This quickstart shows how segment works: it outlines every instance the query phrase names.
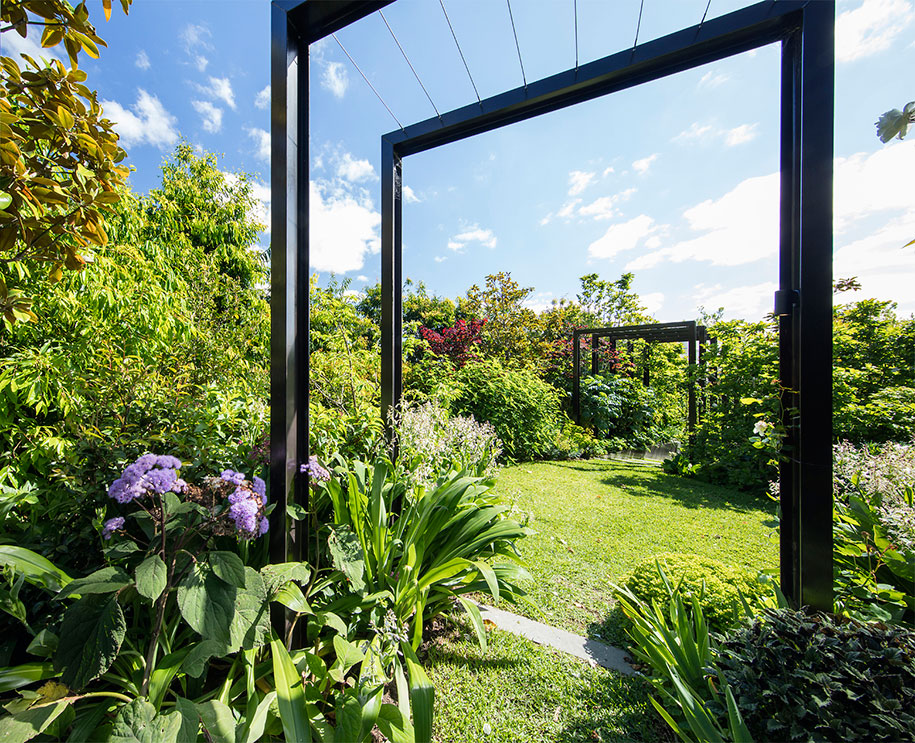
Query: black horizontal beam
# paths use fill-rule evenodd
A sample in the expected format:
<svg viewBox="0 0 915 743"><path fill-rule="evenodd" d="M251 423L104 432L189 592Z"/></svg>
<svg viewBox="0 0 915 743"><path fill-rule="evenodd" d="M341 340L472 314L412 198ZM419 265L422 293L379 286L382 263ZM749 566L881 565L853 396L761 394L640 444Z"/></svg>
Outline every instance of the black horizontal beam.
<svg viewBox="0 0 915 743"><path fill-rule="evenodd" d="M697 338L701 341L706 340L706 327L697 325L693 320L684 322L660 323L626 326L595 328L583 328L575 329L573 333L576 339L582 336L603 337L621 339L640 339L659 342L675 342L688 341Z"/></svg>
<svg viewBox="0 0 915 743"><path fill-rule="evenodd" d="M390 4L396 0L274 0L274 4L286 12L288 20L301 34L302 41L307 44L313 43L337 31Z"/></svg>
<svg viewBox="0 0 915 743"><path fill-rule="evenodd" d="M802 23L802 10L809 0L768 0L674 33L503 93L386 134L383 139L391 143L400 157L423 151L658 79L781 40Z"/></svg>

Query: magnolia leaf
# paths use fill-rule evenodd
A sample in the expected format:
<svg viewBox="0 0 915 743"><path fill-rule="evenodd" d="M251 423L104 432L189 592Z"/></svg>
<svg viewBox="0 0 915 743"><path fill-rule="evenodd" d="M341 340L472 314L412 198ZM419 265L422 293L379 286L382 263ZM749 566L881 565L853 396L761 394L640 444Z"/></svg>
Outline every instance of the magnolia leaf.
<svg viewBox="0 0 915 743"><path fill-rule="evenodd" d="M136 588L141 595L153 601L157 600L166 587L167 581L167 568L163 560L157 553L146 558L136 569Z"/></svg>
<svg viewBox="0 0 915 743"><path fill-rule="evenodd" d="M117 656L126 632L126 620L115 595L90 595L81 599L69 607L64 615L60 633L60 644L54 659L55 668L62 671L61 681L72 689L80 689L93 679L107 671Z"/></svg>
<svg viewBox="0 0 915 743"><path fill-rule="evenodd" d="M119 709L107 738L108 743L175 743L182 726L182 717L178 715L158 715L154 706L144 699L138 698Z"/></svg>
<svg viewBox="0 0 915 743"><path fill-rule="evenodd" d="M12 196L8 193L4 191L0 191L0 210L4 210L12 204Z"/></svg>

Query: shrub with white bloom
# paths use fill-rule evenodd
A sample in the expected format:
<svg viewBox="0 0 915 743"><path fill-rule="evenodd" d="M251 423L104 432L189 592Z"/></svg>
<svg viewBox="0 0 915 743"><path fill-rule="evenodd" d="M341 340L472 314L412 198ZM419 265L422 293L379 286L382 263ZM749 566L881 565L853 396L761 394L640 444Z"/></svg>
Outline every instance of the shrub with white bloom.
<svg viewBox="0 0 915 743"><path fill-rule="evenodd" d="M769 428L773 425L763 420L759 420L754 424L753 431L754 434L760 436L764 435Z"/></svg>
<svg viewBox="0 0 915 743"><path fill-rule="evenodd" d="M393 420L399 448L398 467L402 476L413 484L429 486L452 470L465 469L478 476L491 477L498 471L497 459L502 450L502 445L492 425L485 422L479 423L473 417L451 416L447 410L434 402L428 402L406 408Z"/></svg>

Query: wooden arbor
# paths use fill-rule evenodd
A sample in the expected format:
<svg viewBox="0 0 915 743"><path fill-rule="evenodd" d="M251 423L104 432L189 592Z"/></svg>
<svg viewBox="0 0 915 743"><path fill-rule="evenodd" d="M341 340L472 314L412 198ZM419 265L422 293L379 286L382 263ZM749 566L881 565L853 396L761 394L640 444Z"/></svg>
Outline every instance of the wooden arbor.
<svg viewBox="0 0 915 743"><path fill-rule="evenodd" d="M580 338L587 336L591 336L591 374L597 374L599 367L598 344L600 338L609 338L613 349L618 341L624 340L630 343L636 339L660 343L684 342L688 344L687 351L688 364L693 368L701 358L702 345L707 341L706 327L697 325L695 321L678 322L623 326L602 328L581 328L573 331L573 378L572 407L576 422L580 422L581 412L580 388L581 374L581 358ZM688 386L688 430L692 435L697 419L696 380L691 379ZM646 365L644 382L648 383L648 370Z"/></svg>

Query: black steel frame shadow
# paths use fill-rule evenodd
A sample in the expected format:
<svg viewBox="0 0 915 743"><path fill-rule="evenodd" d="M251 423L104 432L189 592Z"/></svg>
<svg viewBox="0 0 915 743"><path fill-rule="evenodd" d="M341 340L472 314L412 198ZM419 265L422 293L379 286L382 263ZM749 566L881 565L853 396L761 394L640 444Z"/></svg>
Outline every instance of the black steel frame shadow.
<svg viewBox="0 0 915 743"><path fill-rule="evenodd" d="M595 376L599 370L599 338L608 338L614 351L618 340L625 340L630 344L635 340L644 340L649 343L687 342L687 360L690 369L694 369L702 356L702 348L707 339L706 328L693 321L673 322L597 328L578 328L573 330L573 343L572 362L573 370L572 413L576 422L581 423L581 356L580 339L585 336L591 336L591 356L590 373ZM687 402L688 412L687 419L688 431L692 436L698 417L697 411L696 378L689 378L687 389ZM650 383L646 357L643 382L646 386ZM650 345L645 350L650 353Z"/></svg>
<svg viewBox="0 0 915 743"><path fill-rule="evenodd" d="M382 222L382 405L384 414L401 399L402 305L402 178L404 157L777 42L781 45L779 290L776 297L780 343L780 381L785 393L787 440L792 456L780 466L780 557L782 590L795 604L832 609L832 427L831 392L833 122L834 110L834 0L766 0L728 14L432 118L382 136L381 202ZM388 5L392 0L273 0L271 66L271 167L272 211L271 492L276 505L271 518L271 555L274 560L300 559L306 536L286 516L287 502L307 503L307 483L297 470L308 456L308 286L309 264L308 207L309 160L308 145L308 45Z"/></svg>

